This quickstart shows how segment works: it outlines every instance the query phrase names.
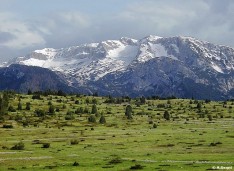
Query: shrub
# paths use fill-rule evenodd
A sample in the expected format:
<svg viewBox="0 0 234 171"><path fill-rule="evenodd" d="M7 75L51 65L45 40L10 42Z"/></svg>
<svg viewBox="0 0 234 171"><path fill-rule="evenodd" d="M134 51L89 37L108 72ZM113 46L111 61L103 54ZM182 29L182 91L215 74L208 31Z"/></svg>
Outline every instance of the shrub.
<svg viewBox="0 0 234 171"><path fill-rule="evenodd" d="M74 139L70 141L71 146L72 145L76 145L79 144L79 141L76 139Z"/></svg>
<svg viewBox="0 0 234 171"><path fill-rule="evenodd" d="M15 121L21 121L23 117L17 114L15 117Z"/></svg>
<svg viewBox="0 0 234 171"><path fill-rule="evenodd" d="M117 157L113 159L108 163L111 164L117 164L122 163L122 159L118 157Z"/></svg>
<svg viewBox="0 0 234 171"><path fill-rule="evenodd" d="M5 124L4 123L3 128L9 128L7 129L12 128L13 128L13 125Z"/></svg>
<svg viewBox="0 0 234 171"><path fill-rule="evenodd" d="M27 102L26 104L26 108L24 109L29 110L30 110L31 106L30 108L30 102Z"/></svg>
<svg viewBox="0 0 234 171"><path fill-rule="evenodd" d="M70 115L66 115L65 118L65 120L73 120L74 118L74 116Z"/></svg>
<svg viewBox="0 0 234 171"><path fill-rule="evenodd" d="M128 116L126 117L130 116L131 118L132 113L132 109L131 105L127 105L127 106L125 110L125 116Z"/></svg>
<svg viewBox="0 0 234 171"><path fill-rule="evenodd" d="M49 148L50 147L50 143L43 143L42 146L42 148Z"/></svg>
<svg viewBox="0 0 234 171"><path fill-rule="evenodd" d="M19 101L17 110L22 110L22 105Z"/></svg>
<svg viewBox="0 0 234 171"><path fill-rule="evenodd" d="M212 117L213 116L209 115L208 116L209 121L212 121Z"/></svg>
<svg viewBox="0 0 234 171"><path fill-rule="evenodd" d="M169 120L170 120L170 115L168 111L165 111L164 114L164 119Z"/></svg>
<svg viewBox="0 0 234 171"><path fill-rule="evenodd" d="M75 161L73 164L73 166L79 166L79 163Z"/></svg>
<svg viewBox="0 0 234 171"><path fill-rule="evenodd" d="M139 164L134 165L136 166L131 166L130 169L133 170L139 170L143 169L143 166Z"/></svg>
<svg viewBox="0 0 234 171"><path fill-rule="evenodd" d="M96 120L95 116L91 115L92 116L88 117L88 122L95 123L96 121Z"/></svg>
<svg viewBox="0 0 234 171"><path fill-rule="evenodd" d="M106 120L104 116L102 115L100 118L99 123L104 124L106 123Z"/></svg>
<svg viewBox="0 0 234 171"><path fill-rule="evenodd" d="M73 112L72 111L68 111L65 117L65 120L72 120L76 118L73 116Z"/></svg>
<svg viewBox="0 0 234 171"><path fill-rule="evenodd" d="M27 120L22 122L23 127L25 127L29 126L29 121Z"/></svg>
<svg viewBox="0 0 234 171"><path fill-rule="evenodd" d="M36 109L35 112L36 116L41 117L45 116L45 111L40 109Z"/></svg>
<svg viewBox="0 0 234 171"><path fill-rule="evenodd" d="M10 105L8 108L8 111L11 112L16 112L16 108L15 110L14 107Z"/></svg>
<svg viewBox="0 0 234 171"><path fill-rule="evenodd" d="M153 124L153 121L151 120L150 119L149 124Z"/></svg>
<svg viewBox="0 0 234 171"><path fill-rule="evenodd" d="M50 105L48 111L49 114L53 115L55 112L55 107L52 105Z"/></svg>
<svg viewBox="0 0 234 171"><path fill-rule="evenodd" d="M16 144L12 147L11 146L11 150L24 150L24 146L25 147L23 142L20 142Z"/></svg>
<svg viewBox="0 0 234 171"><path fill-rule="evenodd" d="M34 94L32 97L32 99L36 99L41 100L40 94Z"/></svg>

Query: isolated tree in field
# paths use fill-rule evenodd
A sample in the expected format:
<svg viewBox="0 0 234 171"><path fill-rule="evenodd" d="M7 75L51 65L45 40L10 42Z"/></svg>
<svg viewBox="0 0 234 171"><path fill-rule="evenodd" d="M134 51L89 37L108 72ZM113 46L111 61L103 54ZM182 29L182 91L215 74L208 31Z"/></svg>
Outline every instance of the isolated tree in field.
<svg viewBox="0 0 234 171"><path fill-rule="evenodd" d="M53 114L55 113L55 107L52 105L50 105L49 108L48 113L52 115Z"/></svg>
<svg viewBox="0 0 234 171"><path fill-rule="evenodd" d="M140 99L140 103L143 104L147 103L146 102L146 99L143 95Z"/></svg>
<svg viewBox="0 0 234 171"><path fill-rule="evenodd" d="M9 97L7 93L8 92L4 92L2 98L0 95L0 115L2 115L6 114L6 113L8 109L9 101Z"/></svg>
<svg viewBox="0 0 234 171"><path fill-rule="evenodd" d="M20 101L18 104L18 106L17 110L22 110L22 105Z"/></svg>
<svg viewBox="0 0 234 171"><path fill-rule="evenodd" d="M36 109L35 112L36 116L41 117L43 117L43 119L45 115L45 111L40 109Z"/></svg>
<svg viewBox="0 0 234 171"><path fill-rule="evenodd" d="M201 113L202 105L199 101L197 104L197 106L198 112Z"/></svg>
<svg viewBox="0 0 234 171"><path fill-rule="evenodd" d="M77 114L83 114L84 112L83 108L82 107L78 107L80 108L76 108L78 109L74 112Z"/></svg>
<svg viewBox="0 0 234 171"><path fill-rule="evenodd" d="M164 115L164 119L169 120L170 120L170 115L168 111L165 111L163 117Z"/></svg>
<svg viewBox="0 0 234 171"><path fill-rule="evenodd" d="M209 122L210 121L212 121L212 115L208 115Z"/></svg>
<svg viewBox="0 0 234 171"><path fill-rule="evenodd" d="M86 98L85 101L86 104L89 104L90 102L89 98Z"/></svg>
<svg viewBox="0 0 234 171"><path fill-rule="evenodd" d="M97 114L98 110L97 112L97 108L96 104L93 104L92 107L91 114Z"/></svg>
<svg viewBox="0 0 234 171"><path fill-rule="evenodd" d="M99 123L103 124L106 123L106 120L104 116L102 115L100 118Z"/></svg>
<svg viewBox="0 0 234 171"><path fill-rule="evenodd" d="M36 99L40 100L41 98L40 94L34 94L32 97L32 99Z"/></svg>
<svg viewBox="0 0 234 171"><path fill-rule="evenodd" d="M57 93L58 96L66 96L66 92L65 94L62 90L59 90Z"/></svg>
<svg viewBox="0 0 234 171"><path fill-rule="evenodd" d="M96 119L94 115L92 115L88 117L88 122L95 123L96 121Z"/></svg>
<svg viewBox="0 0 234 171"><path fill-rule="evenodd" d="M89 110L87 106L84 108L84 113L83 111L84 114L89 113Z"/></svg>
<svg viewBox="0 0 234 171"><path fill-rule="evenodd" d="M197 103L197 109L201 109L202 108L202 104L200 103L201 102Z"/></svg>
<svg viewBox="0 0 234 171"><path fill-rule="evenodd" d="M97 102L98 102L96 98L93 98L92 101L93 104L97 104Z"/></svg>
<svg viewBox="0 0 234 171"><path fill-rule="evenodd" d="M8 111L12 112L16 112L16 111L12 105L11 104L8 108Z"/></svg>
<svg viewBox="0 0 234 171"><path fill-rule="evenodd" d="M28 93L26 94L31 95L32 93L31 89L28 89Z"/></svg>
<svg viewBox="0 0 234 171"><path fill-rule="evenodd" d="M1 115L5 114L4 105L3 104L3 100L0 96L0 115Z"/></svg>
<svg viewBox="0 0 234 171"><path fill-rule="evenodd" d="M127 106L125 110L125 117L126 115L128 119L132 119L132 109L131 105L127 105Z"/></svg>
<svg viewBox="0 0 234 171"><path fill-rule="evenodd" d="M30 108L30 102L27 102L26 104L26 108L24 109L29 110L30 110L31 106Z"/></svg>

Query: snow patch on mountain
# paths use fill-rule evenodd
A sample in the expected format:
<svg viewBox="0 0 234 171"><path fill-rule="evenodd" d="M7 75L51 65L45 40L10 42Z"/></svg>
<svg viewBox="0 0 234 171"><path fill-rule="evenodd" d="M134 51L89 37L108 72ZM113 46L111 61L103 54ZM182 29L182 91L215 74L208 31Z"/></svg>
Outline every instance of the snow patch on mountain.
<svg viewBox="0 0 234 171"><path fill-rule="evenodd" d="M50 48L45 48L41 50L36 50L33 52L38 53L45 55L49 58L52 58L57 54L56 49Z"/></svg>
<svg viewBox="0 0 234 171"><path fill-rule="evenodd" d="M28 65L31 66L35 66L44 67L44 66L47 61L33 58L31 58L26 60L25 60L21 63L20 64Z"/></svg>
<svg viewBox="0 0 234 171"><path fill-rule="evenodd" d="M220 67L212 62L212 68L218 72L220 73L224 73Z"/></svg>

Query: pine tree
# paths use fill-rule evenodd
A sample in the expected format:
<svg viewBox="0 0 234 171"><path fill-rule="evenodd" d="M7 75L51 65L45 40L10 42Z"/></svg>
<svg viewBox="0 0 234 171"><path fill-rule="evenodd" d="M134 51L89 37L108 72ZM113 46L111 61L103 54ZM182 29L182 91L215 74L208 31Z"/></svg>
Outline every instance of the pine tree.
<svg viewBox="0 0 234 171"><path fill-rule="evenodd" d="M7 113L9 102L9 97L7 93L8 92L4 92L2 98L0 95L0 115L3 115Z"/></svg>
<svg viewBox="0 0 234 171"><path fill-rule="evenodd" d="M197 105L197 109L201 109L202 108L202 104L199 102Z"/></svg>
<svg viewBox="0 0 234 171"><path fill-rule="evenodd" d="M103 124L106 123L106 120L104 116L102 115L100 118L99 123Z"/></svg>
<svg viewBox="0 0 234 171"><path fill-rule="evenodd" d="M96 119L94 115L90 115L92 116L88 117L88 122L95 123L96 121Z"/></svg>
<svg viewBox="0 0 234 171"><path fill-rule="evenodd" d="M22 105L20 101L18 104L18 106L17 110L22 110Z"/></svg>
<svg viewBox="0 0 234 171"><path fill-rule="evenodd" d="M144 96L143 95L140 99L140 103L143 104L147 103L146 102L146 100Z"/></svg>
<svg viewBox="0 0 234 171"><path fill-rule="evenodd" d="M0 96L0 115L1 115L5 114L3 102L3 100Z"/></svg>
<svg viewBox="0 0 234 171"><path fill-rule="evenodd" d="M125 113L125 117L126 115L128 119L132 119L132 108L129 104L126 108Z"/></svg>
<svg viewBox="0 0 234 171"><path fill-rule="evenodd" d="M29 110L30 110L30 102L27 102L26 104L26 108L24 109Z"/></svg>
<svg viewBox="0 0 234 171"><path fill-rule="evenodd" d="M26 94L31 95L32 93L31 89L28 89L28 93Z"/></svg>
<svg viewBox="0 0 234 171"><path fill-rule="evenodd" d="M92 109L91 113L93 114L97 114L98 110L97 112L97 108L96 104L93 104L92 107Z"/></svg>
<svg viewBox="0 0 234 171"><path fill-rule="evenodd" d="M164 119L169 120L170 120L170 115L168 111L165 111L164 114Z"/></svg>
<svg viewBox="0 0 234 171"><path fill-rule="evenodd" d="M55 107L52 105L50 105L49 108L48 113L52 115L53 114L55 113Z"/></svg>

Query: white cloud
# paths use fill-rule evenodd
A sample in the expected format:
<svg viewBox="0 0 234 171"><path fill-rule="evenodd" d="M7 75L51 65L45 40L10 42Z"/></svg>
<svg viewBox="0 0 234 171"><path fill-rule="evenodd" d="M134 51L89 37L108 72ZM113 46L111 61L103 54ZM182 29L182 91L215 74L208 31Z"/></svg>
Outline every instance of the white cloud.
<svg viewBox="0 0 234 171"><path fill-rule="evenodd" d="M88 17L78 12L61 12L63 13L59 13L58 16L60 16L60 20L63 21L68 24L81 27L81 28L88 27L90 25Z"/></svg>
<svg viewBox="0 0 234 171"><path fill-rule="evenodd" d="M36 31L30 29L30 28L25 22L21 21L15 16L13 14L7 13L0 13L0 22L1 20L0 27L0 32L3 32L11 34L14 38L13 38L8 41L3 42L0 44L1 46L5 46L10 48L14 48L21 49L27 47L33 46L40 45L45 43L45 41L41 35Z"/></svg>

